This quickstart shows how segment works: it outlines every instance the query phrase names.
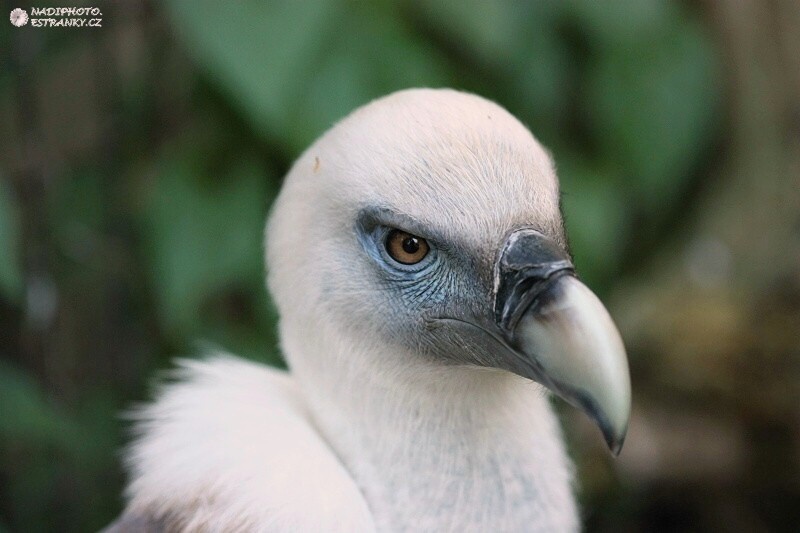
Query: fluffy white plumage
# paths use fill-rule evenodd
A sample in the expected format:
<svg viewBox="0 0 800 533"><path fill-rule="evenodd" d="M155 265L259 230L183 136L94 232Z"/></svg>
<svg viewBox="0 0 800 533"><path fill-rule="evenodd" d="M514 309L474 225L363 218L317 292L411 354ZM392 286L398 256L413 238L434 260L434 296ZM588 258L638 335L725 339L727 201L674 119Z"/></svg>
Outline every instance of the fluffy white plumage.
<svg viewBox="0 0 800 533"><path fill-rule="evenodd" d="M308 409L296 384L286 373L230 356L218 355L206 361L182 360L175 376L178 381L164 387L157 401L139 413L139 437L127 456L132 479L127 492L130 500L127 513L135 517L146 517L168 531L369 531L373 526L367 506L352 478L330 448L320 437L309 416Z"/></svg>
<svg viewBox="0 0 800 533"><path fill-rule="evenodd" d="M509 389L497 391L496 375L458 381L442 400L457 403L466 395L482 420L403 419L394 405L389 413L381 414L387 405L378 398L354 392L363 403L373 403L378 421L369 420L344 428L336 443L351 441L343 461L354 460L351 473L319 431L295 382L285 373L221 354L206 361L182 361L177 383L166 386L156 402L141 413L141 435L127 456L132 480L127 492L130 501L125 514L139 520L147 516L147 531L309 531L353 532L386 531L569 531L577 529L577 515L569 486L570 474L558 437L558 430L542 392L519 377L503 376ZM394 426L390 436L370 425L375 423ZM418 407L451 410L439 404ZM359 449L354 441L360 441L371 449Z"/></svg>
<svg viewBox="0 0 800 533"><path fill-rule="evenodd" d="M557 180L549 157L528 131L502 108L479 97L448 90L408 90L378 100L353 113L311 146L296 162L277 201L267 232L269 285L279 310L282 348L292 372L288 374L227 356L182 362L175 382L165 385L155 402L138 412L137 437L126 455L131 478L127 493L128 507L116 530L239 531L570 531L580 527L571 487L571 470L544 387L507 371L441 362L419 354L438 341L404 323L419 314L422 322L429 303L456 281L441 281L440 293L397 293L373 282L375 265L354 235L354 222L365 207L388 208L423 226L435 227L443 240L460 243L470 253L464 268L488 273L479 279L489 285L498 244L515 226L534 226L564 245ZM447 340L468 353L473 347L454 333ZM411 330L418 338L413 342L399 338Z"/></svg>

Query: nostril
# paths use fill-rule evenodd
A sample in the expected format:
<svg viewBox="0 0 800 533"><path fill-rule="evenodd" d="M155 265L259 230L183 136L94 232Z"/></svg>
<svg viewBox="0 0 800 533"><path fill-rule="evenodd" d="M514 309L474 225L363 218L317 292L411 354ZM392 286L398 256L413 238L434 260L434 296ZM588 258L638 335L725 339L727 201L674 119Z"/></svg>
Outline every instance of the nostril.
<svg viewBox="0 0 800 533"><path fill-rule="evenodd" d="M494 308L496 322L505 333L510 333L523 313L536 299L539 293L548 285L548 281L565 274L574 275L574 268L566 251L554 241L538 231L531 228L524 228L513 231L507 238L495 265L495 295Z"/></svg>

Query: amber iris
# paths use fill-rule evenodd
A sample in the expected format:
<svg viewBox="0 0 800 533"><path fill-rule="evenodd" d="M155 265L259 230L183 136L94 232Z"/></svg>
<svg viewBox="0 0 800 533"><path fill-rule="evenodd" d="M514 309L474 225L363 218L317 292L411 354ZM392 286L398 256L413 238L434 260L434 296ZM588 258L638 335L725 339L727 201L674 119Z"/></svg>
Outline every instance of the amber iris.
<svg viewBox="0 0 800 533"><path fill-rule="evenodd" d="M395 260L400 263L410 265L418 263L429 253L429 247L425 239L421 238L400 230L392 230L388 235L386 241L386 249L388 254Z"/></svg>

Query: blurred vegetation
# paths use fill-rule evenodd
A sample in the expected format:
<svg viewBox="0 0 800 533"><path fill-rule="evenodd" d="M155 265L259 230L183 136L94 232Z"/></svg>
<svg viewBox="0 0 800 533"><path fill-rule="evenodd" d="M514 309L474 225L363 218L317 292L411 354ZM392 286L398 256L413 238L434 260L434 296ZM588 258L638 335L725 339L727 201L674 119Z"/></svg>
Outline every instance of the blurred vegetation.
<svg viewBox="0 0 800 533"><path fill-rule="evenodd" d="M800 103L800 13L795 3L707 2L700 8L676 2L588 2L577 0L530 2L426 0L368 3L336 1L220 3L200 0L104 4L102 30L5 26L0 36L0 440L0 531L91 531L106 525L120 510L123 481L118 451L127 436L119 413L147 397L149 380L173 358L209 344L280 366L273 310L263 287L262 224L285 171L304 147L346 113L373 98L411 86L452 86L493 98L521 118L553 153L561 178L568 229L579 272L611 305L630 347L636 407L627 445L619 462L608 461L595 435L572 412L564 412L580 475L587 528L594 531L791 530L800 518Z"/></svg>

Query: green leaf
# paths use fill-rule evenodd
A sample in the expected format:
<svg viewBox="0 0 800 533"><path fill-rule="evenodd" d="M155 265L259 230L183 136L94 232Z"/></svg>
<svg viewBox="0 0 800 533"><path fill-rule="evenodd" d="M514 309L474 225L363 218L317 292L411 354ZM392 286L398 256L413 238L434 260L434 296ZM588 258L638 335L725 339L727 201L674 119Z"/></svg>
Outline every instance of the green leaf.
<svg viewBox="0 0 800 533"><path fill-rule="evenodd" d="M646 41L663 29L665 22L673 23L678 16L676 4L657 0L616 0L612 2L588 2L584 0L563 0L562 5L567 19L581 28L581 32L590 42L591 46L599 48L602 54L606 46L623 46Z"/></svg>
<svg viewBox="0 0 800 533"><path fill-rule="evenodd" d="M421 86L439 86L445 84L443 73L447 68L434 59L436 53L417 40L412 40L394 18L387 18L377 11L351 9L338 12L338 20L332 21L333 25L349 28L332 41L330 50L322 57L309 85L305 105L298 108L299 122L309 125L304 132L299 132L298 142L308 142L344 115L365 102L402 88Z"/></svg>
<svg viewBox="0 0 800 533"><path fill-rule="evenodd" d="M502 68L510 54L514 53L527 42L533 26L538 28L544 25L541 19L529 14L531 7L548 7L543 2L536 6L497 0L418 0L412 3L416 10L430 22L431 26L451 39L457 40L468 52L482 63Z"/></svg>
<svg viewBox="0 0 800 533"><path fill-rule="evenodd" d="M597 163L590 163L573 156L562 158L559 167L562 196L562 205L571 247L578 273L594 288L604 283L619 267L620 256L626 241L628 217L627 203L619 183L618 172Z"/></svg>
<svg viewBox="0 0 800 533"><path fill-rule="evenodd" d="M207 0L193 1L173 0L166 4L173 23L192 57L229 96L231 101L264 137L282 142L285 148L295 152L305 147L336 120L368 100L394 90L414 85L440 85L446 80L441 74L445 69L436 50L423 44L405 29L388 5L375 6L318 0L298 2L238 2L222 8L218 2Z"/></svg>
<svg viewBox="0 0 800 533"><path fill-rule="evenodd" d="M331 21L337 10L336 4L322 0L275 2L244 1L224 6L212 0L173 0L166 4L173 23L195 61L229 94L234 105L238 106L262 133L280 138L291 125L296 107L301 104L308 80L304 74L316 63L317 55L328 39Z"/></svg>
<svg viewBox="0 0 800 533"><path fill-rule="evenodd" d="M661 212L682 190L699 155L707 146L719 102L716 63L709 40L698 25L681 16L675 4L673 9L664 8L657 26L643 25L650 30L646 38L622 41L618 35L606 44L595 66L590 70L585 89L586 94L585 109L590 119L590 127L606 159L618 163L627 173L631 186L638 190L645 209Z"/></svg>
<svg viewBox="0 0 800 533"><path fill-rule="evenodd" d="M22 279L20 250L19 243L19 226L18 213L12 199L11 192L4 180L0 180L0 294L12 301L17 302L21 296L23 284Z"/></svg>
<svg viewBox="0 0 800 533"><path fill-rule="evenodd" d="M457 45L458 50L480 69L478 76L495 78L498 83L486 88L494 92L512 112L530 124L539 138L551 137L566 108L566 88L571 66L566 45L558 34L557 20L563 8L556 2L519 2L470 0L466 1L448 0L419 0L411 4L426 21L430 29L442 38Z"/></svg>
<svg viewBox="0 0 800 533"><path fill-rule="evenodd" d="M263 279L262 240L264 219L268 202L267 184L262 167L253 159L246 156L229 158L212 179L201 179L211 173L210 162L190 150L165 161L150 193L146 215L148 251L162 321L178 336L202 334L201 319L204 304L219 293L235 286L251 286Z"/></svg>
<svg viewBox="0 0 800 533"><path fill-rule="evenodd" d="M0 358L0 443L24 448L33 444L53 444L70 448L74 446L78 433L71 423L48 402L41 387L25 371Z"/></svg>

